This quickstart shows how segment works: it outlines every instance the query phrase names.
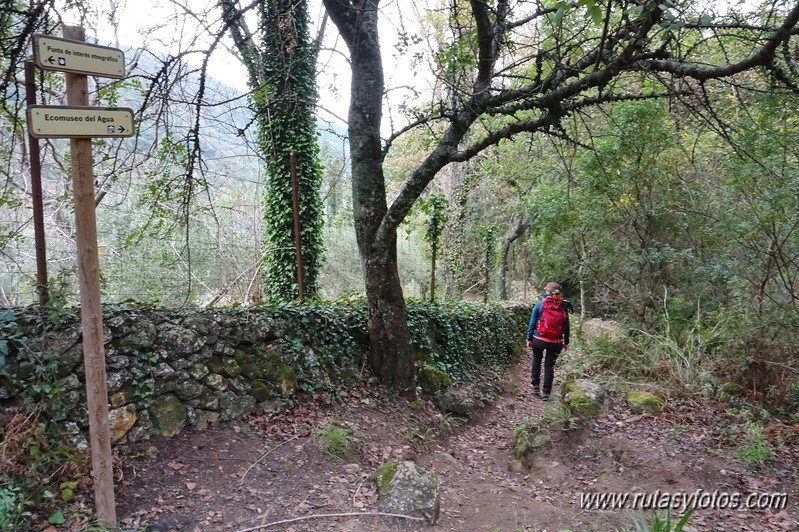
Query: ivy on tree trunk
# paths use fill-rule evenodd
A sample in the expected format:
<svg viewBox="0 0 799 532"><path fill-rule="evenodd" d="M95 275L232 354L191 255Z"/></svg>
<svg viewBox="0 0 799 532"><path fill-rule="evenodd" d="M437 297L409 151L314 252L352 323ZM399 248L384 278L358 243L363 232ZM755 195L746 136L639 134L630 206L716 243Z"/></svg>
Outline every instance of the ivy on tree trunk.
<svg viewBox="0 0 799 532"><path fill-rule="evenodd" d="M312 297L316 294L318 277L323 257L322 227L323 223L323 207L320 194L322 174L319 162L315 110L317 95L315 84L315 47L309 35L308 5L306 0L267 0L261 3L259 17L261 44L257 46L249 37L245 23L232 0L222 0L220 4L237 47L249 73L253 104L257 121L259 150L266 163L267 172L263 198L263 216L265 224L265 249L262 273L269 299L273 301L289 301L298 298L290 161L291 154L295 157L298 189L301 244L305 295Z"/></svg>

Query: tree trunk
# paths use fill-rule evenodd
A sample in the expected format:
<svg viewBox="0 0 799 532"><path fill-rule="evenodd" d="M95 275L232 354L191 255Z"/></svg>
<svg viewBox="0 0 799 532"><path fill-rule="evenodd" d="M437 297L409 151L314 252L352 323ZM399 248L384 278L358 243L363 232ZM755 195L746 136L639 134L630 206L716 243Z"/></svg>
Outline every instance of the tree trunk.
<svg viewBox="0 0 799 532"><path fill-rule="evenodd" d="M508 299L507 286L507 273L509 269L509 259L510 249L513 242L525 233L529 228L527 222L519 215L514 215L512 219L510 228L504 237L501 245L500 256L500 271L497 280L497 292L499 300L503 301Z"/></svg>
<svg viewBox="0 0 799 532"><path fill-rule="evenodd" d="M373 372L381 382L409 393L414 392L414 376L410 345L410 333L407 323L407 312L397 268L396 245L392 251L383 257L369 257L364 262L368 311L368 330L370 343L369 362Z"/></svg>
<svg viewBox="0 0 799 532"><path fill-rule="evenodd" d="M363 0L352 6L338 0L325 0L325 6L349 48L352 73L348 131L352 160L352 192L354 221L358 246L364 272L368 311L368 327L370 346L369 360L372 371L381 382L412 394L415 389L409 329L407 321L407 312L398 273L396 231L385 232L381 239L379 231L388 211L383 166L383 157L380 133L384 90L384 79L377 28L377 1Z"/></svg>

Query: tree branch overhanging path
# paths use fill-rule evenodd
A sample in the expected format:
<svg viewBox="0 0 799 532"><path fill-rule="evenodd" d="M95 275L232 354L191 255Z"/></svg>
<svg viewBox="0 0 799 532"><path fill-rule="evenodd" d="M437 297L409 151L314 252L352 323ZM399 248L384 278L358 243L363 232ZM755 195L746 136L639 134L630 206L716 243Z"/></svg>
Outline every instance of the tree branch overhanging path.
<svg viewBox="0 0 799 532"><path fill-rule="evenodd" d="M425 111L410 116L408 121L437 133L431 149L407 179L389 206L384 181L383 163L386 154L381 143L382 112L386 90L378 34L380 0L322 0L349 50L352 79L348 127L352 157L353 205L359 250L364 268L369 309L370 361L375 374L385 382L406 390L412 388L413 376L405 308L397 271L396 230L437 173L448 164L466 160L499 143L520 134L560 134L560 121L581 109L619 100L656 97L689 99L705 108L713 106L703 89L709 83L740 82L763 85L767 90L796 89L790 78L796 71L796 57L789 52L796 46L799 1L774 2L766 12L732 15L720 21L703 12L701 3L646 1L586 1L582 9L564 1L544 9L538 2L473 0L450 3L451 41L440 43L440 69L434 73L442 88ZM723 60L709 65L706 55L708 42L723 39L728 51Z"/></svg>

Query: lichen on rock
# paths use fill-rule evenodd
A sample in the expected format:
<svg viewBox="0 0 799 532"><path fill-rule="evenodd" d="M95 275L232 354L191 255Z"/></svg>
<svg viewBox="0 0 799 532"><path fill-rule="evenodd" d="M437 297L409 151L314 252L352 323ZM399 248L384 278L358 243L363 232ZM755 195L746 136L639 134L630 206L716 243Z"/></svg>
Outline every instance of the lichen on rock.
<svg viewBox="0 0 799 532"><path fill-rule="evenodd" d="M377 484L378 498L378 506L381 511L385 512L424 518L431 524L435 524L439 516L440 508L440 482L435 473L426 471L410 461L397 462L392 460L383 466L374 473L373 478Z"/></svg>

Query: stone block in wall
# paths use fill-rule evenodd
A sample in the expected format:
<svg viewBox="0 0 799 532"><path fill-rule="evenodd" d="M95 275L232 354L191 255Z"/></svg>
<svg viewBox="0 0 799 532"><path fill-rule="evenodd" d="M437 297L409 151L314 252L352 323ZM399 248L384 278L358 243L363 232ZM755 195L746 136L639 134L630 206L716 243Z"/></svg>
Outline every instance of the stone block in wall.
<svg viewBox="0 0 799 532"><path fill-rule="evenodd" d="M213 354L218 355L229 356L233 356L236 350L228 344L228 340L226 338L225 342L218 341L214 347ZM230 344L235 345L232 341Z"/></svg>
<svg viewBox="0 0 799 532"><path fill-rule="evenodd" d="M213 411L219 411L219 397L215 392L210 392L189 403L197 402L193 406L206 410Z"/></svg>
<svg viewBox="0 0 799 532"><path fill-rule="evenodd" d="M248 379L259 379L263 378L263 372L261 366L263 365L263 361L259 360L258 354L245 351L241 349L236 349L233 354L233 358L240 369L240 374L247 376Z"/></svg>
<svg viewBox="0 0 799 532"><path fill-rule="evenodd" d="M177 386L177 382L174 380L166 380L158 379L154 381L153 395L157 397L163 395L170 394L176 390Z"/></svg>
<svg viewBox="0 0 799 532"><path fill-rule="evenodd" d="M130 360L129 356L119 354L119 352L114 349L109 349L106 353L106 364L109 369L118 370L126 368L130 366Z"/></svg>
<svg viewBox="0 0 799 532"><path fill-rule="evenodd" d="M152 371L153 377L160 380L170 380L174 378L176 373L175 369L169 364L165 363L158 363Z"/></svg>
<svg viewBox="0 0 799 532"><path fill-rule="evenodd" d="M203 396L209 392L209 389L195 380L191 379L187 379L185 380L179 380L176 385L174 393L181 401L188 401L192 399L196 399Z"/></svg>
<svg viewBox="0 0 799 532"><path fill-rule="evenodd" d="M202 383L216 391L223 391L227 389L227 382L222 376L215 373L211 373L202 379Z"/></svg>
<svg viewBox="0 0 799 532"><path fill-rule="evenodd" d="M153 350L157 339L157 329L155 323L145 316L141 316L136 319L134 323L124 328L120 327L120 338L114 342L117 349L121 354L130 355L139 352L144 352Z"/></svg>
<svg viewBox="0 0 799 532"><path fill-rule="evenodd" d="M184 359L180 359L169 361L169 365L172 369L176 371L181 372L190 368L192 364L191 360L187 358L182 358Z"/></svg>
<svg viewBox="0 0 799 532"><path fill-rule="evenodd" d="M82 369L83 357L84 357L83 348L83 344L79 343L58 355L56 361L58 369L57 373L60 378L65 377L70 374L74 374L78 369Z"/></svg>
<svg viewBox="0 0 799 532"><path fill-rule="evenodd" d="M188 359L191 363L193 365L201 363L207 363L214 354L214 348L208 345L204 345L198 352L191 355ZM217 342L212 346L223 345Z"/></svg>
<svg viewBox="0 0 799 532"><path fill-rule="evenodd" d="M133 403L135 400L133 389L131 386L126 386L126 387L116 392L109 395L109 402L112 408L117 408Z"/></svg>
<svg viewBox="0 0 799 532"><path fill-rule="evenodd" d="M255 410L256 404L255 398L249 395L237 395L230 391L225 391L219 397L219 407L220 419L223 421L229 421L235 419L239 419L251 413Z"/></svg>
<svg viewBox="0 0 799 532"><path fill-rule="evenodd" d="M215 368L214 372L230 378L237 377L242 374L242 369L236 360L232 357L219 357L219 366Z"/></svg>
<svg viewBox="0 0 799 532"><path fill-rule="evenodd" d="M155 432L163 436L170 437L178 433L185 425L187 421L187 407L181 402L179 398L171 394L166 394L154 398L151 403L149 410L151 423Z"/></svg>
<svg viewBox="0 0 799 532"><path fill-rule="evenodd" d="M189 373L190 377L198 381L208 375L210 371L206 364L200 363L194 363L189 369Z"/></svg>
<svg viewBox="0 0 799 532"><path fill-rule="evenodd" d="M165 354L167 360L174 360L190 356L190 355L199 351L205 342L203 338L193 330L178 325L174 325L164 331L163 334L161 349Z"/></svg>
<svg viewBox="0 0 799 532"><path fill-rule="evenodd" d="M70 374L60 380L60 386L66 391L79 390L83 388L83 385L76 375Z"/></svg>
<svg viewBox="0 0 799 532"><path fill-rule="evenodd" d="M259 403L267 400L271 398L275 395L272 389L261 380L253 380L250 384L249 394L253 396Z"/></svg>
<svg viewBox="0 0 799 532"><path fill-rule="evenodd" d="M126 384L130 384L134 377L133 373L128 370L123 370L121 371L107 373L107 384L109 393L113 393L122 389Z"/></svg>
<svg viewBox="0 0 799 532"><path fill-rule="evenodd" d="M294 393L298 387L298 379L293 366L284 362L279 353L273 351L265 353L264 361L265 367L263 374L263 380L275 390L276 394L287 394Z"/></svg>
<svg viewBox="0 0 799 532"><path fill-rule="evenodd" d="M73 389L75 390L66 391L60 396L60 400L62 409L68 412L76 410L83 401L85 409L85 401L83 397L86 392L79 389Z"/></svg>
<svg viewBox="0 0 799 532"><path fill-rule="evenodd" d="M197 335L203 338L205 344L212 344L216 342L219 336L220 326L212 317L207 315L195 314L186 317L183 321L183 326L188 329L195 331Z"/></svg>
<svg viewBox="0 0 799 532"><path fill-rule="evenodd" d="M128 432L137 422L137 415L135 406L131 405L127 405L120 408L113 409L109 411L109 423L111 442L115 443L123 439Z"/></svg>
<svg viewBox="0 0 799 532"><path fill-rule="evenodd" d="M232 391L239 394L245 394L249 392L251 387L249 381L241 377L235 377L228 380L228 388Z"/></svg>
<svg viewBox="0 0 799 532"><path fill-rule="evenodd" d="M81 327L79 323L62 330L48 332L44 335L40 336L29 337L26 343L27 350L31 352L40 352L48 355L57 356L76 346L82 337Z"/></svg>
<svg viewBox="0 0 799 532"><path fill-rule="evenodd" d="M137 423L130 429L126 435L126 440L132 442L149 439L154 432L150 417L149 411L145 410L138 413Z"/></svg>
<svg viewBox="0 0 799 532"><path fill-rule="evenodd" d="M219 413L212 411L197 409L194 412L193 424L198 430L203 430L207 428L209 424L215 423L219 421Z"/></svg>

